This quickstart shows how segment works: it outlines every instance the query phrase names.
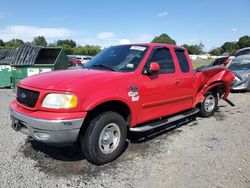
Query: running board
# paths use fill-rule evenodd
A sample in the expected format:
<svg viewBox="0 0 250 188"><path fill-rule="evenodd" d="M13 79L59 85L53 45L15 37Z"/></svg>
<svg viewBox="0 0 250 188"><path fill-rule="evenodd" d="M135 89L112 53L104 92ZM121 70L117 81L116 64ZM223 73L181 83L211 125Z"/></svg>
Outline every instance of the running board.
<svg viewBox="0 0 250 188"><path fill-rule="evenodd" d="M181 114L176 115L165 119L161 120L148 124L142 126L134 127L130 127L130 129L128 129L132 132L145 132L159 127L163 125L169 124L176 121L186 118L199 112L200 111L199 108L196 108L185 112Z"/></svg>

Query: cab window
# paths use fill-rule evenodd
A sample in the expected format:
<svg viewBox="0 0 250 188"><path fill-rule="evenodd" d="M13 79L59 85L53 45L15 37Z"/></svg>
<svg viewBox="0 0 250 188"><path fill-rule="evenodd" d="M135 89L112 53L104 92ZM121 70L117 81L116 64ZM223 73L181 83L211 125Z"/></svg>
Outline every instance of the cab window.
<svg viewBox="0 0 250 188"><path fill-rule="evenodd" d="M153 54L152 54L148 64L152 62L156 62L160 65L160 69L159 74L174 73L175 71L175 69L173 59L169 49L160 47L162 48L156 48L153 52Z"/></svg>
<svg viewBox="0 0 250 188"><path fill-rule="evenodd" d="M190 71L190 67L184 51L183 49L175 49L175 53L176 53L179 64L182 72L185 73L189 72Z"/></svg>

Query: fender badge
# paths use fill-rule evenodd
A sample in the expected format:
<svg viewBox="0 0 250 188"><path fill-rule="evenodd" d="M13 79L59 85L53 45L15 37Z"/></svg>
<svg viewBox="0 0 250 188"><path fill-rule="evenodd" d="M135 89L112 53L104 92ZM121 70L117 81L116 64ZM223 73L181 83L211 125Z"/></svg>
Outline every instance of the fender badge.
<svg viewBox="0 0 250 188"><path fill-rule="evenodd" d="M128 96L131 97L131 101L134 102L139 101L139 95L137 86L130 86L129 89L132 90L128 92Z"/></svg>

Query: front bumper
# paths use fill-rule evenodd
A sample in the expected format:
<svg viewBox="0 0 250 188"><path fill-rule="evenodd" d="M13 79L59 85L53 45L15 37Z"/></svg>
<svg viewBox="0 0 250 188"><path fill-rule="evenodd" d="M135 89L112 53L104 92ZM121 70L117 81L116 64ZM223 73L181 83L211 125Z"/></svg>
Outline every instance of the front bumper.
<svg viewBox="0 0 250 188"><path fill-rule="evenodd" d="M72 143L76 142L82 125L84 120L84 118L80 118L63 120L53 120L41 119L28 116L14 110L14 109L10 108L10 114L12 121L12 128L14 129L30 136L37 141L49 144L58 145L72 144Z"/></svg>

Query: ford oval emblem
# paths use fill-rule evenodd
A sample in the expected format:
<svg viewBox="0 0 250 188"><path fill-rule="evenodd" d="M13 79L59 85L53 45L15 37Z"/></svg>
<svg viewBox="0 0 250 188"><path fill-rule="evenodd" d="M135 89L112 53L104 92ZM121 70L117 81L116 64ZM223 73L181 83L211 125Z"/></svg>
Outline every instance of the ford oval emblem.
<svg viewBox="0 0 250 188"><path fill-rule="evenodd" d="M26 94L25 93L21 93L21 98L25 99L26 98Z"/></svg>

